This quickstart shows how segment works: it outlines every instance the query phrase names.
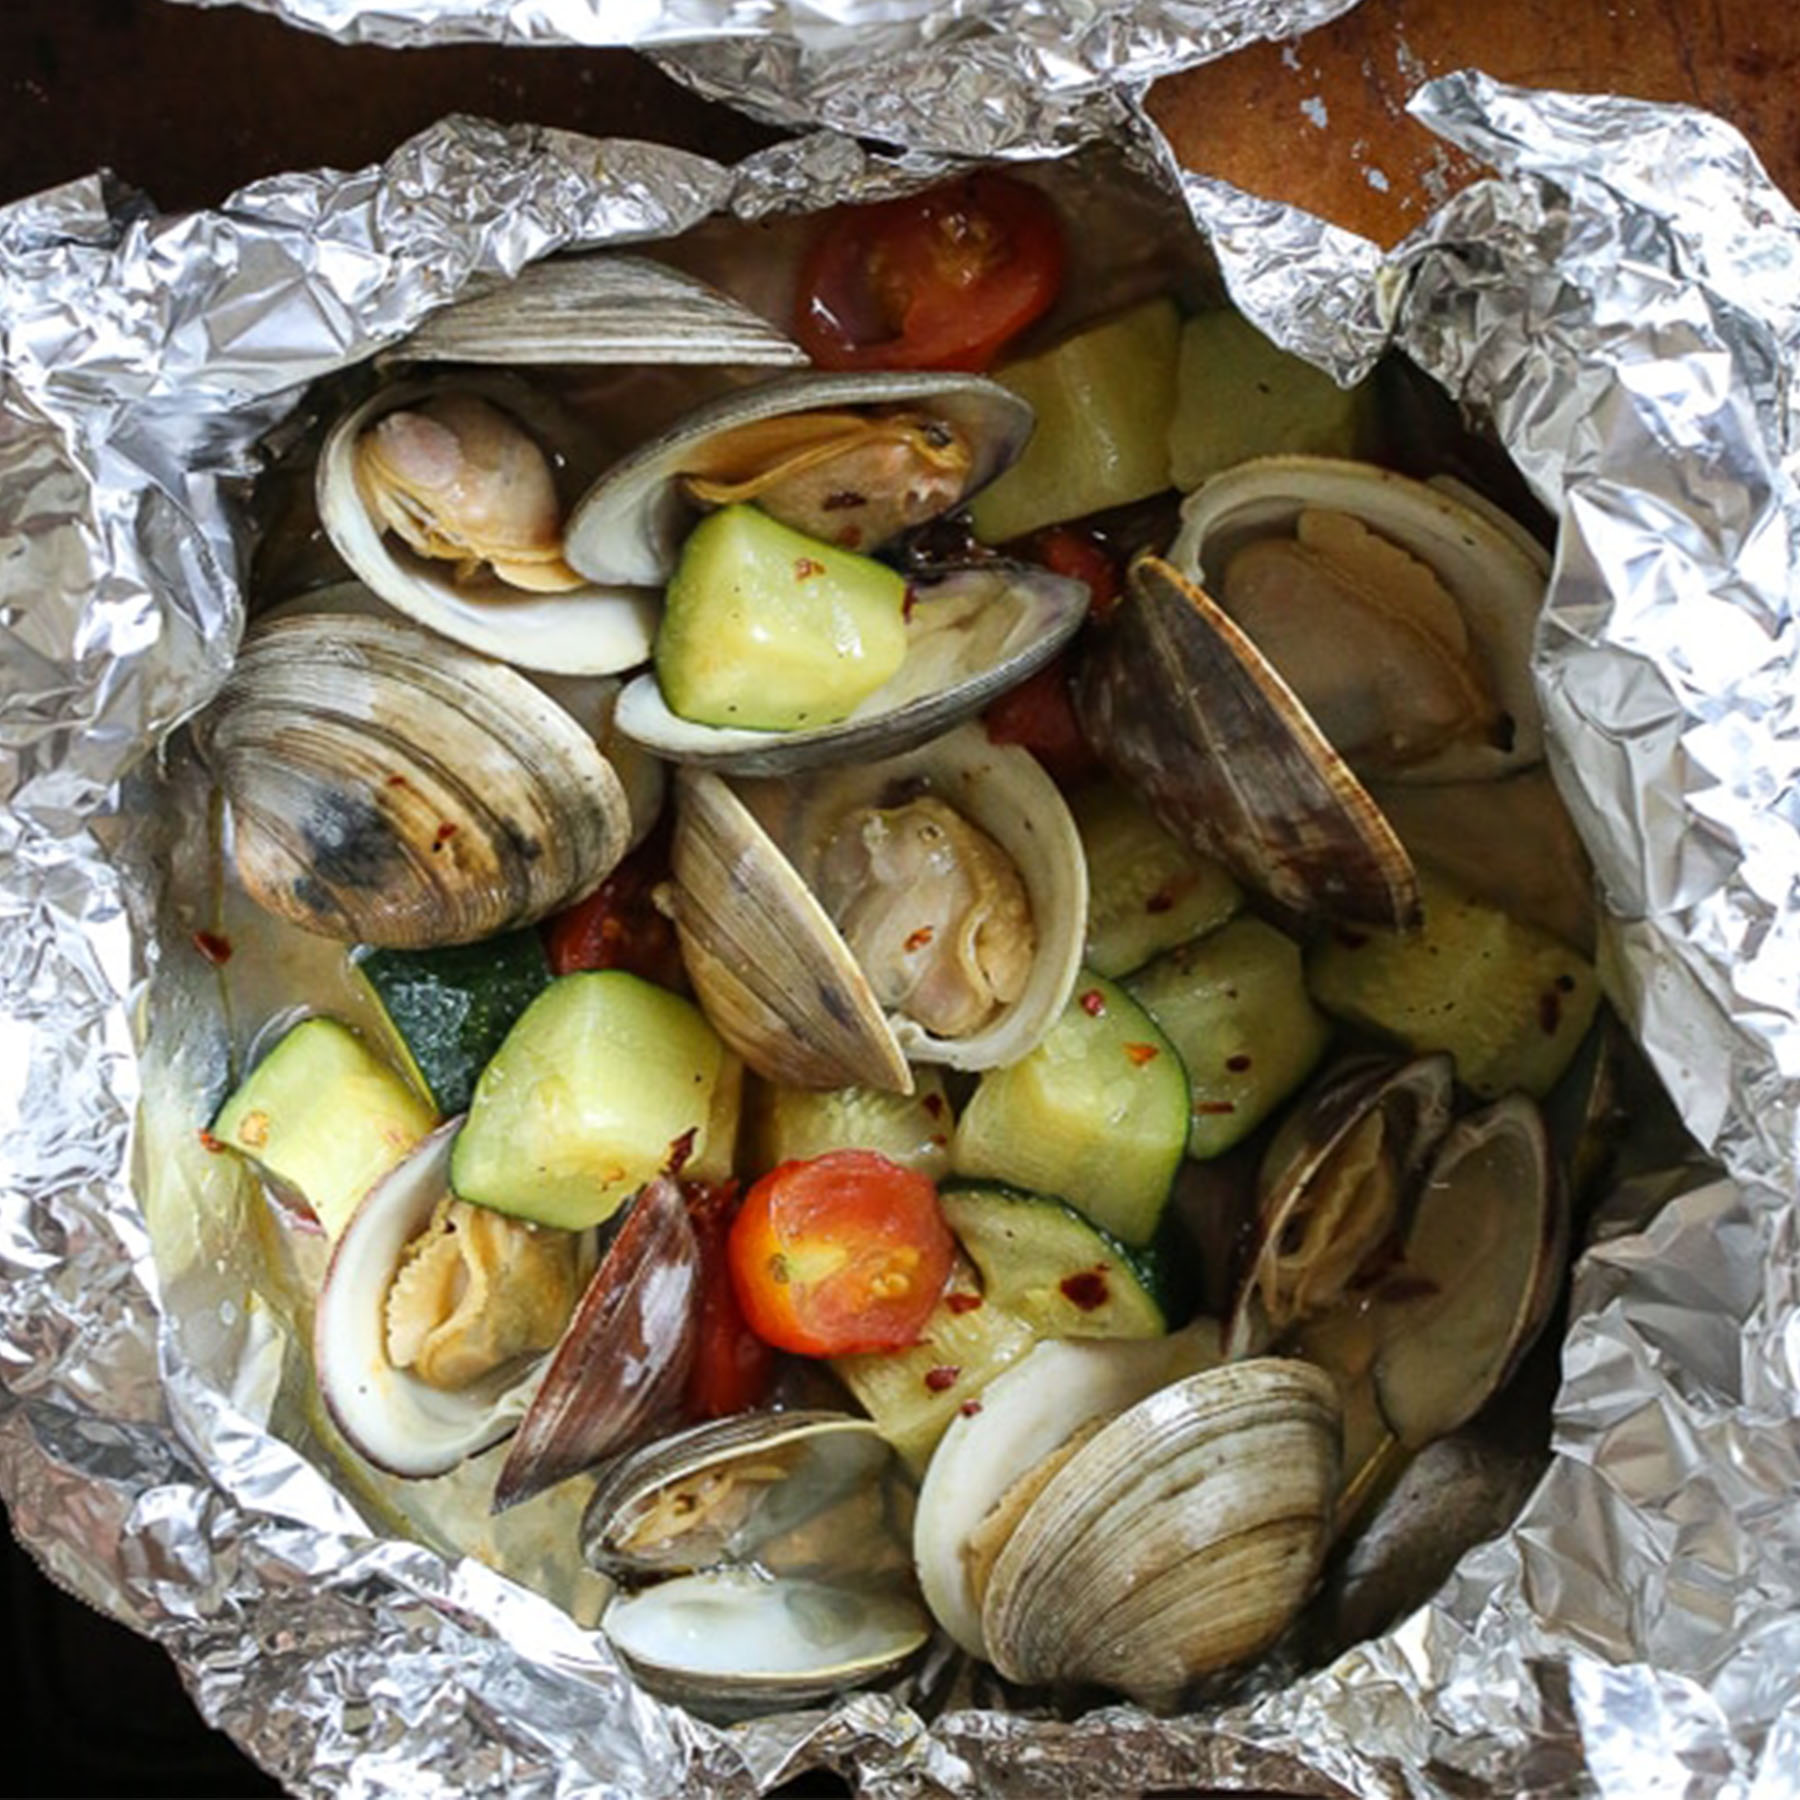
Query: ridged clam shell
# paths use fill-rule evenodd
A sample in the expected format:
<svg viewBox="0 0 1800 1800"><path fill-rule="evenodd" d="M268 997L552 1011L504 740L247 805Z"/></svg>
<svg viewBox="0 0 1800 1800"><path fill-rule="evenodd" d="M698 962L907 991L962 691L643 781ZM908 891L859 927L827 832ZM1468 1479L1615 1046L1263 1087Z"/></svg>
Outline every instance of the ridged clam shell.
<svg viewBox="0 0 1800 1800"><path fill-rule="evenodd" d="M633 1444L664 1420L678 1401L694 1354L700 1253L680 1188L673 1180L660 1176L639 1192L602 1259L521 1420L496 1483L492 1509L499 1512Z"/></svg>
<svg viewBox="0 0 1800 1800"><path fill-rule="evenodd" d="M1011 1679L1036 1683L1095 1683L1149 1705L1169 1705L1195 1677L1253 1658L1272 1643L1306 1600L1322 1565L1338 1478L1339 1406L1331 1377L1302 1363L1265 1359L1223 1366L1163 1388L1107 1425L1053 1476L1016 1525L994 1564L983 1605L982 1631L995 1667Z"/></svg>
<svg viewBox="0 0 1800 1800"><path fill-rule="evenodd" d="M1087 655L1076 693L1078 715L1088 739L1114 771L1138 786L1164 825L1197 853L1217 857L1241 879L1296 915L1408 928L1421 916L1417 882L1410 860L1377 807L1271 666L1212 600L1169 564L1148 555L1132 566L1127 597Z"/></svg>
<svg viewBox="0 0 1800 1800"><path fill-rule="evenodd" d="M656 597L639 589L593 584L564 593L536 594L508 587L493 578L458 584L449 565L411 553L372 518L354 480L354 456L360 435L383 416L452 389L484 398L524 423L558 468L560 486L578 487L605 458L584 430L542 391L502 371L467 368L384 385L334 425L320 450L315 493L320 521L339 554L382 601L455 642L523 668L573 674L606 674L633 667L647 658L655 627Z"/></svg>
<svg viewBox="0 0 1800 1800"><path fill-rule="evenodd" d="M584 1517L583 1551L590 1564L611 1576L641 1576L749 1561L767 1543L826 1510L855 1487L874 1481L893 1455L873 1420L820 1410L745 1413L693 1426L614 1459L599 1476ZM852 1570L874 1547L862 1540L841 1544L843 1568Z"/></svg>
<svg viewBox="0 0 1800 1800"><path fill-rule="evenodd" d="M901 753L951 729L1044 665L1074 635L1088 612L1089 594L1084 584L1021 565L995 562L915 584L908 616L908 651L899 671L838 723L805 730L747 730L702 725L678 717L665 704L654 672L630 680L620 698L616 719L621 733L669 760L740 774L777 777L804 768Z"/></svg>
<svg viewBox="0 0 1800 1800"><path fill-rule="evenodd" d="M431 316L384 359L392 361L554 365L558 364L691 363L795 367L808 360L799 346L733 298L691 276L646 258L612 252L547 258L510 279L487 282Z"/></svg>
<svg viewBox="0 0 1800 1800"><path fill-rule="evenodd" d="M1301 511L1317 507L1349 514L1433 569L1461 612L1476 659L1484 669L1510 728L1506 743L1459 742L1388 778L1412 781L1491 779L1539 761L1543 755L1543 726L1530 671L1534 634L1547 576L1547 557L1521 528L1458 484L1421 482L1369 464L1306 456L1277 456L1246 462L1207 481L1183 506L1183 526L1168 554L1170 562L1216 597L1226 563L1237 548L1256 538L1290 535ZM1344 655L1355 657L1354 630L1346 633Z"/></svg>
<svg viewBox="0 0 1800 1800"><path fill-rule="evenodd" d="M994 1067L1021 1057L1046 1034L1074 987L1085 929L1087 875L1078 835L1061 795L1029 753L990 743L979 726L966 725L913 751L880 762L733 789L715 774L685 769L678 780L673 907L689 976L714 1028L765 1078L805 1087L867 1086L910 1093L909 1059L966 1069ZM806 885L832 828L850 809L923 788L935 793L985 832L1013 859L1031 903L1038 950L1024 992L983 1028L962 1038L938 1038L904 1016L887 1018L828 914Z"/></svg>
<svg viewBox="0 0 1800 1800"><path fill-rule="evenodd" d="M197 730L201 748L231 807L233 856L244 888L263 906L309 931L347 941L405 948L468 942L538 919L596 886L624 852L632 824L618 777L585 731L523 676L409 627L375 618L300 615L251 631L230 680Z"/></svg>
<svg viewBox="0 0 1800 1800"><path fill-rule="evenodd" d="M802 376L767 383L711 401L610 468L583 497L568 522L564 552L572 565L595 582L660 585L672 570L680 542L696 516L676 482L701 441L761 420L796 412L875 405L925 404L969 434L977 452L961 497L966 499L1016 459L1033 428L1031 406L996 384L965 374L871 372Z"/></svg>

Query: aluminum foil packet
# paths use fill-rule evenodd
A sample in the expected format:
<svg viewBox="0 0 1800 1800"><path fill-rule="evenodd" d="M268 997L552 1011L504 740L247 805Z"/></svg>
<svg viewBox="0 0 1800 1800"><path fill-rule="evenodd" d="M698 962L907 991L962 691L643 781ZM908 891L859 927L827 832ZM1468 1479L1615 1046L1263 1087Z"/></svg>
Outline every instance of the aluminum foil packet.
<svg viewBox="0 0 1800 1800"><path fill-rule="evenodd" d="M1275 336L1348 377L1393 342L1492 425L1561 529L1538 661L1560 779L1594 855L1610 910L1609 985L1704 1155L1619 1193L1575 1276L1549 1467L1508 1532L1465 1557L1432 1602L1328 1665L1180 1719L1115 1706L1071 1721L985 1705L938 1660L898 1688L731 1728L709 1725L648 1698L622 1673L577 1592L558 1605L474 1555L447 1557L317 1450L293 1318L246 1278L267 1214L211 1190L226 1178L195 1144L196 1099L222 1080L229 1033L179 901L205 815L173 804L185 774L176 729L224 679L242 621L246 491L315 379L373 355L462 288L567 247L665 239L720 211L751 217L877 193L928 171L817 133L727 169L676 151L450 120L372 170L265 180L215 212L170 220L105 181L82 182L0 212L3 773L0 1350L6 1366L0 1474L14 1526L59 1581L167 1647L203 1712L297 1793L747 1795L825 1766L877 1797L1267 1788L1304 1792L1779 1796L1800 1789L1800 1287L1795 1274L1794 634L1786 602L1800 516L1791 485L1800 229L1735 132L1692 111L1510 90L1471 74L1423 90L1420 116L1498 169L1389 256L1289 211L1182 174L1126 96L1130 151L1184 199L1239 304ZM495 1546L516 1570L533 1545Z"/></svg>
<svg viewBox="0 0 1800 1800"><path fill-rule="evenodd" d="M767 0L384 0L186 0L197 5L242 4L343 41L398 47L478 42L517 45L635 46L698 91L783 126L820 126L919 150L970 156L1028 155L1050 144L1069 145L1127 123L1132 89L1255 40L1297 35L1348 11L1356 0L1138 0L1126 6L1098 0Z"/></svg>

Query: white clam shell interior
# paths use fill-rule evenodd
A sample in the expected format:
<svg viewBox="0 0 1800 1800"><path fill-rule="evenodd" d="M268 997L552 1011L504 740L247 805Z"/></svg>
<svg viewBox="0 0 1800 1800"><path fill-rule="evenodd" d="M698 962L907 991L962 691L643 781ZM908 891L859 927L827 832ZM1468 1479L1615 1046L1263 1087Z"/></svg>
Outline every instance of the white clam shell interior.
<svg viewBox="0 0 1800 1800"><path fill-rule="evenodd" d="M544 1359L535 1359L527 1369L500 1372L462 1391L437 1390L389 1361L385 1346L385 1297L403 1247L424 1228L447 1187L450 1151L461 1119L438 1128L364 1197L335 1247L315 1310L313 1353L318 1386L333 1420L354 1448L371 1462L396 1475L415 1478L441 1474L515 1430L543 1373Z"/></svg>
<svg viewBox="0 0 1800 1800"><path fill-rule="evenodd" d="M1423 483L1373 465L1327 458L1280 456L1246 462L1206 481L1183 505L1183 523L1167 560L1217 598L1224 568L1236 549L1255 537L1289 535L1302 510L1325 509L1348 513L1431 568L1456 600L1494 693L1513 724L1510 746L1460 742L1390 780L1441 781L1492 779L1543 759L1543 723L1530 668L1549 564L1540 546L1484 501L1451 483Z"/></svg>
<svg viewBox="0 0 1800 1800"><path fill-rule="evenodd" d="M586 444L579 428L539 391L507 373L468 369L386 385L336 423L321 449L317 477L317 507L328 537L353 570L384 602L454 641L522 668L572 674L606 674L633 667L647 659L659 606L657 594L617 584L591 584L564 594L529 594L492 579L464 585L451 580L450 566L413 553L372 519L357 490L352 465L360 433L384 415L450 389L476 394L520 419L552 458L575 470L594 467L599 453Z"/></svg>

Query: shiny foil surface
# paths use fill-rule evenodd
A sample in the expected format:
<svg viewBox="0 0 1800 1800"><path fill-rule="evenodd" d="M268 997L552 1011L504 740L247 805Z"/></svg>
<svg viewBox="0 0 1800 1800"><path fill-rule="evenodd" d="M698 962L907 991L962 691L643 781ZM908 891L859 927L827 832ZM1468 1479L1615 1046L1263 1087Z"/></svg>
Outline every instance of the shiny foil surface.
<svg viewBox="0 0 1800 1800"><path fill-rule="evenodd" d="M468 282L568 247L664 238L723 208L748 216L884 190L896 172L823 132L729 169L674 151L452 120L404 146L380 169L263 181L218 212L168 220L130 193L81 182L0 213L1 778L0 1295L0 1475L16 1529L60 1581L167 1646L205 1713L297 1794L747 1796L820 1766L883 1798L1250 1788L1391 1795L1783 1796L1800 1790L1800 1290L1795 1246L1796 888L1793 410L1800 247L1794 214L1728 127L1685 110L1509 90L1471 74L1423 90L1419 113L1497 168L1391 255L1209 182L1182 183L1238 302L1274 335L1348 374L1393 340L1493 425L1562 530L1539 658L1559 777L1593 852L1613 918L1603 958L1612 992L1706 1154L1613 1196L1575 1278L1550 1468L1508 1533L1466 1557L1436 1599L1388 1633L1291 1682L1277 1664L1229 1706L1170 1720L1123 1706L1056 1722L939 1655L894 1689L730 1729L706 1725L637 1691L595 1631L582 1593L560 1607L468 1556L448 1557L340 1478L312 1428L290 1317L246 1281L260 1216L207 1191L227 1178L193 1141L226 1076L229 1037L189 894L207 815L176 726L206 702L228 668L242 619L242 498L264 436L290 419L312 379L375 354ZM280 10L341 34L409 29L407 13L291 2ZM1120 59L1113 115L1177 178L1132 98L1145 66ZM501 1548L515 1564L562 1523L551 1510ZM554 6L488 12L554 29Z"/></svg>

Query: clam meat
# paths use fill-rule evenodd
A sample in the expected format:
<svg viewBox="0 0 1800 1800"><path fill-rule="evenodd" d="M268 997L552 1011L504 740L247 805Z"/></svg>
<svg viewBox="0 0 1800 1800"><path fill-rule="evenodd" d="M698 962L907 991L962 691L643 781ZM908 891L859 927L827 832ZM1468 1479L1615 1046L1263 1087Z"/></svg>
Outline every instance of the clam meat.
<svg viewBox="0 0 1800 1800"><path fill-rule="evenodd" d="M1487 779L1542 759L1542 721L1529 675L1532 643L1548 562L1531 542L1458 494L1367 465L1292 455L1254 460L1211 478L1190 498L1169 560L1206 588L1274 666L1337 751L1364 778L1418 781Z"/></svg>
<svg viewBox="0 0 1800 1800"><path fill-rule="evenodd" d="M865 1086L910 1093L909 1058L961 1068L989 1068L1020 1057L1049 1030L1074 986L1086 916L1086 869L1074 825L1056 788L1027 753L991 744L977 727L964 727L900 758L781 782L746 783L736 792L715 774L685 770L678 785L672 906L690 980L715 1029L765 1078L802 1087Z"/></svg>
<svg viewBox="0 0 1800 1800"><path fill-rule="evenodd" d="M571 563L597 583L654 586L666 581L685 533L705 508L746 498L811 535L868 553L902 531L953 509L1018 458L1033 425L1030 406L997 385L966 374L876 373L787 377L709 402L613 466L583 496L567 524L566 553Z"/></svg>

